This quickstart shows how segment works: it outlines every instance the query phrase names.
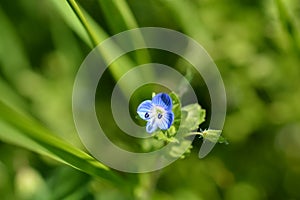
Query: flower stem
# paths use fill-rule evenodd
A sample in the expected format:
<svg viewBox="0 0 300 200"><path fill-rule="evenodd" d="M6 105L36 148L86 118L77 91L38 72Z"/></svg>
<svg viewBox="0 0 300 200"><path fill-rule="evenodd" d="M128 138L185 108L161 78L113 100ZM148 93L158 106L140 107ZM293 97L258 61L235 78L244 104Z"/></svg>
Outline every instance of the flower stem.
<svg viewBox="0 0 300 200"><path fill-rule="evenodd" d="M152 196L155 190L157 182L160 176L161 172L161 170L149 173L139 174L140 183L134 192L135 194L135 198L138 199L144 200L148 200L152 199Z"/></svg>

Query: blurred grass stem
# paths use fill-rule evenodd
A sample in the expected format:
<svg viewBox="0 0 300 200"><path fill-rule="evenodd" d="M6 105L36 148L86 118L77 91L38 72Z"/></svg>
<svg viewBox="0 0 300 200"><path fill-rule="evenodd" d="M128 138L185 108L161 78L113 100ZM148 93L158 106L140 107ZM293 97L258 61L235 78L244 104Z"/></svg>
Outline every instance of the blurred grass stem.
<svg viewBox="0 0 300 200"><path fill-rule="evenodd" d="M75 0L67 0L68 3L80 21L86 30L94 47L98 45L100 42L99 38L96 36L95 32L94 32L84 16L80 8L76 2Z"/></svg>

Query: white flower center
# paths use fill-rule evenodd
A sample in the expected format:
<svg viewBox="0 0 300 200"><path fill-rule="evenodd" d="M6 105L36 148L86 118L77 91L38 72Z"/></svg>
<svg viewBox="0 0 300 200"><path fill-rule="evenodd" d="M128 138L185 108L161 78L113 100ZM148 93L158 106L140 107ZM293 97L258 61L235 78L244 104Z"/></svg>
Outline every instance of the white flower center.
<svg viewBox="0 0 300 200"><path fill-rule="evenodd" d="M165 113L166 112L164 108L157 106L155 106L155 116L159 119L161 119Z"/></svg>

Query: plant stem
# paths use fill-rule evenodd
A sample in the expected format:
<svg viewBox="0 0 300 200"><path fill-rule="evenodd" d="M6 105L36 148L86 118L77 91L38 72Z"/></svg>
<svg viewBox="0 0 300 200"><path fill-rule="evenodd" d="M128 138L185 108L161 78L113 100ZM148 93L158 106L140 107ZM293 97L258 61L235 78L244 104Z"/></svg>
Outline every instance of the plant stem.
<svg viewBox="0 0 300 200"><path fill-rule="evenodd" d="M135 190L135 198L138 199L144 200L148 200L152 199L152 196L154 192L156 187L157 181L159 179L161 172L161 170L153 172L140 174L139 175L140 184L138 186Z"/></svg>

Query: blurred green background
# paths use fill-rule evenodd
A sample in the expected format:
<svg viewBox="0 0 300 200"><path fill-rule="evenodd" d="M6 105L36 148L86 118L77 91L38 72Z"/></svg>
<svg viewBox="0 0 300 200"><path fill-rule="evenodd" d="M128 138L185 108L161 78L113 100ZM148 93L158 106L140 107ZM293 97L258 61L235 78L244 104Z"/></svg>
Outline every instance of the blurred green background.
<svg viewBox="0 0 300 200"><path fill-rule="evenodd" d="M13 1L1 0L0 5L0 177L0 199L197 199L256 200L263 199L300 199L300 45L300 0L224 0L89 0L71 1L57 0L19 0ZM147 26L153 26L169 28L182 32L195 39L205 48L217 65L223 78L227 92L228 110L223 135L229 140L229 145L217 144L211 153L203 159L198 159L198 152L202 141L198 138L194 141L191 155L174 163L160 171L146 174L128 174L109 169L98 163L86 153L77 135L72 117L72 89L77 70L85 57L97 43L112 35L128 29ZM183 61L174 55L163 52L141 51L118 64L104 77L105 87L100 91L110 91L122 73L137 63L146 63L150 60L173 66L180 71ZM201 104L209 113L209 97L204 85L193 84ZM109 95L98 92L97 97L99 107L109 105ZM112 138L118 140L115 124L108 120L103 122L111 132ZM132 146L127 137L122 145Z"/></svg>

